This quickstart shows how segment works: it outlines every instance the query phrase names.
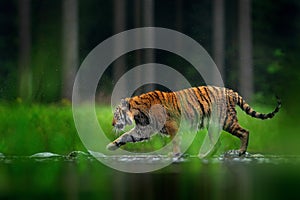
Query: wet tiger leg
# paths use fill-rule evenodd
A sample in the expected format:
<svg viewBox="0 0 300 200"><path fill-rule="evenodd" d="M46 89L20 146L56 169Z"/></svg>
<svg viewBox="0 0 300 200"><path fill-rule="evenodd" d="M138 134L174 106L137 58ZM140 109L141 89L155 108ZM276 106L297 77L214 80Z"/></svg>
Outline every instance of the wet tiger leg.
<svg viewBox="0 0 300 200"><path fill-rule="evenodd" d="M226 131L237 137L241 140L241 146L239 150L238 151L240 156L246 152L248 144L249 136L249 131L246 130L239 125L237 121L235 121L231 126L226 129Z"/></svg>
<svg viewBox="0 0 300 200"><path fill-rule="evenodd" d="M144 128L145 129L138 127L134 127L134 128L127 132L123 134L115 140L107 145L107 149L112 151L117 149L121 146L124 145L129 142L137 142L149 139L150 137L153 133L150 129Z"/></svg>
<svg viewBox="0 0 300 200"><path fill-rule="evenodd" d="M175 137L177 132L178 132L178 123L177 125L176 121L167 121L165 124L166 131L169 136L170 134L170 136L172 140L173 150L172 148L173 156L179 156L181 155L180 144L180 140L179 136Z"/></svg>

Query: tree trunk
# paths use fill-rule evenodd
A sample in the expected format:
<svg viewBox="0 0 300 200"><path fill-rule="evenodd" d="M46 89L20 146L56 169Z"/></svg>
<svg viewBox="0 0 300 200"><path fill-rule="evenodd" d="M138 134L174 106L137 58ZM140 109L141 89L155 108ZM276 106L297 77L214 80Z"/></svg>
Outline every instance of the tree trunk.
<svg viewBox="0 0 300 200"><path fill-rule="evenodd" d="M135 13L135 22L134 20L135 26L136 28L141 27L141 17L142 19L141 11L142 7L141 6L141 0L136 0L134 1ZM142 61L142 57L141 50L137 50L135 53L135 66L137 66L141 65ZM140 71L135 71L134 77L135 79L135 84L138 85L142 82L143 79L142 74ZM139 45L141 42L141 37L143 37L139 34L138 33L136 40L135 38L136 45ZM141 90L137 90L136 93L137 96L143 92Z"/></svg>
<svg viewBox="0 0 300 200"><path fill-rule="evenodd" d="M253 94L253 72L252 49L252 40L251 17L251 0L239 0L239 68L240 66L239 75L239 90L241 94L246 100L250 101Z"/></svg>
<svg viewBox="0 0 300 200"><path fill-rule="evenodd" d="M214 0L213 3L213 56L215 63L218 68L223 80L223 82L225 81L224 64L224 32L225 34L224 25L224 0ZM214 74L214 78L213 82L217 84L218 80L216 80L216 76Z"/></svg>
<svg viewBox="0 0 300 200"><path fill-rule="evenodd" d="M177 31L182 32L183 30L183 7L182 9L183 4L183 0L176 0L176 20L175 24L177 29ZM174 80L172 77L168 77L171 78L169 79L174 81L175 90L179 90L184 88L182 88L182 83L177 79ZM182 47L182 45L181 40L177 40L176 42L175 40L176 48L177 49L181 49Z"/></svg>
<svg viewBox="0 0 300 200"><path fill-rule="evenodd" d="M31 63L31 28L30 24L31 20L30 13L30 0L19 0L18 4L19 8L19 20L20 18L19 27L19 37L20 41L19 56L19 95L21 99L27 102L31 101L32 99L32 73L30 65Z"/></svg>
<svg viewBox="0 0 300 200"><path fill-rule="evenodd" d="M114 33L116 34L125 30L126 28L126 11L125 13L126 7L126 0L114 0ZM116 83L121 76L126 72L126 61L124 57L120 57L114 62L113 69L113 81ZM121 41L117 44L114 44L114 51L115 53L117 49L123 49L125 46L125 41ZM125 91L127 90L127 86L125 85L121 85L122 88L119 88L120 90Z"/></svg>
<svg viewBox="0 0 300 200"><path fill-rule="evenodd" d="M63 69L62 74L63 72L62 81L62 97L71 100L74 81L78 65L78 0L63 0L63 27L62 46L63 44Z"/></svg>
<svg viewBox="0 0 300 200"><path fill-rule="evenodd" d="M152 0L144 0L143 2L144 22L144 26L147 27L153 27L154 25L154 1ZM148 63L154 63L155 61L154 54L154 50L152 49L147 49L147 50L145 53L145 62ZM144 73L144 76L146 76L155 83L155 70L152 68L147 68ZM149 37L147 42L151 44L152 43L154 43L154 33L149 33ZM150 85L144 89L146 89L146 91L151 91L155 89L153 85Z"/></svg>

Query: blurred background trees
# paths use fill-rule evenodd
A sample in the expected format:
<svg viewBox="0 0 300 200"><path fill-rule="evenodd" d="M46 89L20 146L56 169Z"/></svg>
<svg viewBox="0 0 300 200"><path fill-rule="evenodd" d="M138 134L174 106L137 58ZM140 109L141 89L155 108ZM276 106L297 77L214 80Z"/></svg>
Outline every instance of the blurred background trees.
<svg viewBox="0 0 300 200"><path fill-rule="evenodd" d="M61 94L63 98L72 99L72 90L77 70L79 65L78 58L78 31L78 0L63 0L62 3L62 30L63 28L62 35L62 90L62 94Z"/></svg>
<svg viewBox="0 0 300 200"><path fill-rule="evenodd" d="M239 71L238 75L239 85L238 89L244 98L249 100L253 94L253 71L252 44L251 11L251 0L240 0L238 3L238 27L239 55Z"/></svg>
<svg viewBox="0 0 300 200"><path fill-rule="evenodd" d="M299 51L300 3L295 0L280 0L275 2L270 0L186 0L167 0L163 1L147 0L82 1L78 0L14 0L0 2L0 24L2 28L0 34L0 99L9 101L19 99L30 102L57 102L64 98L71 99L72 87L76 71L87 54L98 44L112 35L128 29L146 26L155 26L168 28L180 31L198 41L209 53L214 59L224 78L225 85L240 92L248 100L267 102L266 97L271 97L275 93L285 98L295 102L295 97L291 95L299 83ZM123 73L137 65L152 62L159 62L170 66L184 74L193 85L203 84L189 63L168 52L147 49L136 51L123 56L116 60L100 80L99 87L103 87L101 99L109 96L114 84ZM155 76L155 72L150 70L147 74ZM137 79L144 78L137 74Z"/></svg>
<svg viewBox="0 0 300 200"><path fill-rule="evenodd" d="M31 2L30 0L20 0L18 1L19 23L19 35L18 35L20 40L19 43L19 72L18 70L19 78L19 86L18 84L19 90L19 96L26 101L31 101L32 97L32 80L31 59L31 4L30 6Z"/></svg>

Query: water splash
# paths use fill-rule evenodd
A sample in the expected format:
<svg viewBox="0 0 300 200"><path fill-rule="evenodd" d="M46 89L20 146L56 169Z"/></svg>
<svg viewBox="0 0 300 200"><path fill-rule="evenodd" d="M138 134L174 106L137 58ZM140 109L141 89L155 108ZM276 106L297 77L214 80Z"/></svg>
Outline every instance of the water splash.
<svg viewBox="0 0 300 200"><path fill-rule="evenodd" d="M61 157L61 155L49 152L42 152L34 154L28 157L31 158L49 158L53 157L51 158L56 157Z"/></svg>

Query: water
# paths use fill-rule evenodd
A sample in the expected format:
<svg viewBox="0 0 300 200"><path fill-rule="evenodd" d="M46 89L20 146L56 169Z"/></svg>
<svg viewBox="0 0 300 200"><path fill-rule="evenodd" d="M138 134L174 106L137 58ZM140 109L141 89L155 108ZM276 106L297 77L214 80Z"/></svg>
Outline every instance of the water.
<svg viewBox="0 0 300 200"><path fill-rule="evenodd" d="M6 156L0 153L0 195L1 199L13 198L30 199L34 198L67 199L153 199L161 198L170 199L228 199L280 199L292 197L298 193L300 175L299 168L300 156L284 156L253 154L240 157L228 154L200 160L197 156L191 156L180 159L162 170L144 174L132 174L120 172L106 167L86 152L75 151L65 155L60 155L49 152L38 153L31 156ZM114 161L131 164L165 162L168 157L155 155L142 157L122 156L105 157ZM101 154L97 156L105 156Z"/></svg>

